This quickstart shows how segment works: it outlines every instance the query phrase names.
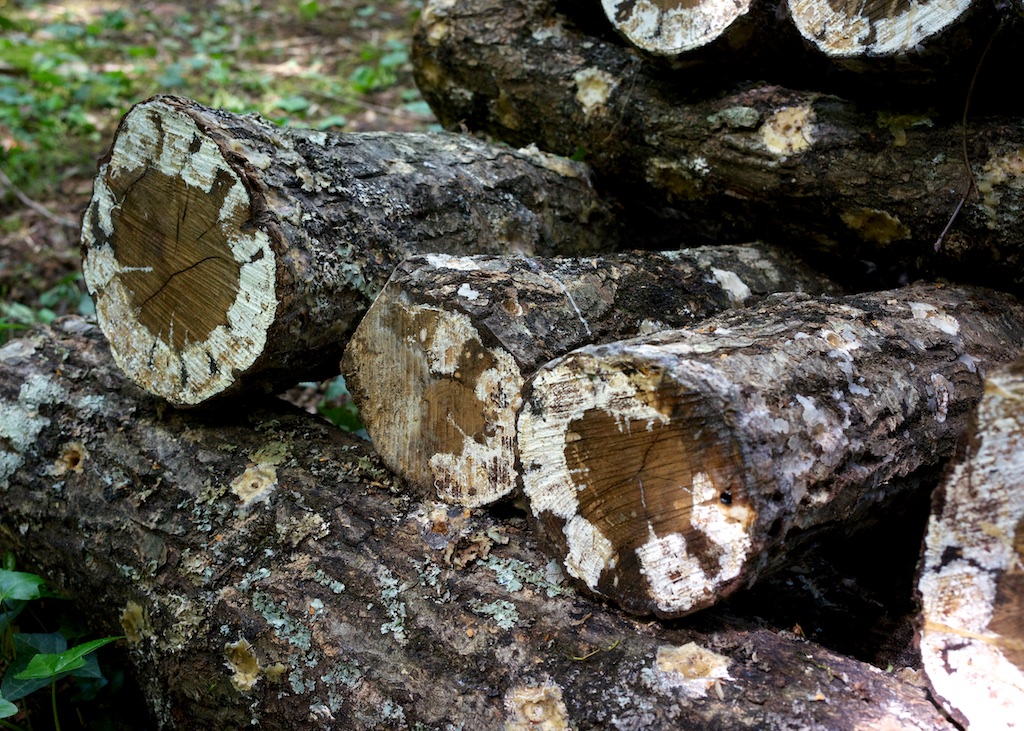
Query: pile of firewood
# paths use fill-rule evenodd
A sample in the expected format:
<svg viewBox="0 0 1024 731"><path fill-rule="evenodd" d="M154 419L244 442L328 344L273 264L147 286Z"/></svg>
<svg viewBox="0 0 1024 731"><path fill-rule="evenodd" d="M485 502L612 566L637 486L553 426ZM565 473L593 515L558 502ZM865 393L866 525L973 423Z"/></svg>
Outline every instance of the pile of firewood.
<svg viewBox="0 0 1024 731"><path fill-rule="evenodd" d="M83 266L104 338L80 320L0 349L0 488L9 492L5 538L44 564L43 545L63 545L109 572L75 566L105 580L138 663L180 662L189 672L143 671L160 725L189 725L183 698L206 723L359 728L464 723L475 728L658 727L783 727L788 712L819 728L949 728L921 695L838 656L806 656L843 690L810 689L783 657L792 638L725 625L704 634L673 623L764 580L804 550L936 485L933 476L954 458L936 495L919 568L918 646L931 695L958 722L980 728L1017 728L1024 718L1024 468L1020 461L1024 306L1012 293L1024 279L1024 123L1007 111L974 120L965 171L959 115L878 108L817 92L750 83L713 93L702 73L724 52L753 41L776 8L768 3L605 1L608 22L574 2L559 10L551 0L435 0L424 7L414 50L419 85L445 126L485 132L519 149L456 132L342 134L286 128L161 95L126 114L101 165L83 227ZM852 14L830 3L788 3L794 25L824 53L867 63L883 53L935 71L933 58L967 43L975 59L1000 17L981 8L911 2ZM341 370L374 446L372 452L311 419L259 403L258 397ZM477 508L516 501L525 506L529 530ZM565 652L568 634L591 621L589 650ZM511 533L524 543L515 557L490 557ZM465 689L438 700L435 673ZM95 591L96 579L66 576L69 590ZM83 539L66 532L77 499ZM766 698L773 671L777 689L786 712ZM599 702L577 687L593 674ZM617 692L632 715L608 707Z"/></svg>

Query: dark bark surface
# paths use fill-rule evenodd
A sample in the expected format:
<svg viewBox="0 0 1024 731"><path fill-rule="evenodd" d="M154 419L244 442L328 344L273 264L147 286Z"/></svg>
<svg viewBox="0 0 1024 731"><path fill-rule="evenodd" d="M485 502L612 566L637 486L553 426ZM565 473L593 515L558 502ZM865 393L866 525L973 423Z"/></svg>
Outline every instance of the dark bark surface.
<svg viewBox="0 0 1024 731"><path fill-rule="evenodd" d="M620 197L638 229L658 219L686 229L693 243L721 243L765 238L794 247L860 288L897 285L903 275L940 274L989 285L1019 286L1024 280L1024 231L1020 214L1024 201L1018 140L1024 138L1024 127L1018 114L970 116L966 137L970 164L980 192L970 197L936 253L936 244L970 182L964 163L961 121L967 85L950 85L913 107L897 91L895 100L876 93L856 104L820 91L746 81L725 83L717 76L705 86L700 75L682 76L644 60L614 38L582 30L559 14L552 0L428 2L413 42L417 81L442 123L450 127L462 125L517 144L533 143L561 154L581 153L596 172L599 187ZM954 94L961 102L941 107Z"/></svg>
<svg viewBox="0 0 1024 731"><path fill-rule="evenodd" d="M808 538L857 520L870 510L919 485L912 475L949 457L983 390L985 369L1015 359L1024 341L1024 306L1005 294L973 288L914 285L904 289L831 299L794 295L773 296L760 305L708 318L700 326L577 350L544 366L526 386L517 435L525 493L544 539L574 577L590 591L636 613L679 616L710 605L754 580Z"/></svg>
<svg viewBox="0 0 1024 731"><path fill-rule="evenodd" d="M490 504L514 492L518 477L514 450L516 414L522 402L520 387L542 364L579 346L691 325L725 309L751 304L775 291L822 292L835 291L835 286L782 250L762 245L706 247L661 253L632 252L602 257L544 259L523 257L412 257L399 266L356 329L341 367L374 445L387 465L420 494L472 507Z"/></svg>
<svg viewBox="0 0 1024 731"><path fill-rule="evenodd" d="M378 728L553 728L864 729L952 729L919 689L904 679L738 616L706 614L700 624L641 624L574 594L536 552L520 518L451 511L403 498L367 447L283 403L178 412L126 382L116 369L96 327L72 318L0 350L0 544L16 551L23 565L46 573L52 585L92 609L99 631L125 634L138 677L160 728Z"/></svg>
<svg viewBox="0 0 1024 731"><path fill-rule="evenodd" d="M444 133L331 133L278 127L258 118L209 109L189 100L164 96L137 105L126 115L100 168L83 226L84 272L101 323L121 367L141 386L179 405L192 405L221 394L249 389L268 391L334 373L347 335L398 262L410 253L429 252L547 255L604 252L617 245L612 213L595 195L586 166L539 152L486 144L470 137Z"/></svg>

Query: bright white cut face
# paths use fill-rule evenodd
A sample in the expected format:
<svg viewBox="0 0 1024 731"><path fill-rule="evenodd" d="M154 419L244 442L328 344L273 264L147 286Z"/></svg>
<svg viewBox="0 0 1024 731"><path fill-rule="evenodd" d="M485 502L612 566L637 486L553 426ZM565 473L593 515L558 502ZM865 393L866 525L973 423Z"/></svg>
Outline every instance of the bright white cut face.
<svg viewBox="0 0 1024 731"><path fill-rule="evenodd" d="M218 176L230 179L217 220L209 222L220 229L238 267L237 293L216 327L200 340L186 340L182 347L175 347L173 314L164 331L154 333L140 323L140 308L135 305L126 274L146 269L123 267L110 243L96 240L95 232L87 225L83 231L85 279L96 302L97 318L109 340L116 363L130 378L146 390L178 404L195 405L219 393L234 382L238 373L247 370L262 352L277 308L275 256L266 233L258 229L248 234L226 223L236 218L250 205L246 189L212 140L203 134L190 117L159 101L137 106L124 120L108 163L99 173L86 221L95 218L104 237L115 236L113 214L120 203L106 181L120 176L137 177L148 168L209 194ZM210 293L194 292L195 300L181 304L203 306Z"/></svg>

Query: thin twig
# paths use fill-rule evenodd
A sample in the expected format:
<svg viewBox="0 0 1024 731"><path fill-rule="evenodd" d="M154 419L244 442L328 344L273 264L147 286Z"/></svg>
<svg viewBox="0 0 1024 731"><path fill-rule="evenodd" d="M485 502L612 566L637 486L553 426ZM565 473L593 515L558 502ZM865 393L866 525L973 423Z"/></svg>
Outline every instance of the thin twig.
<svg viewBox="0 0 1024 731"><path fill-rule="evenodd" d="M938 252L957 217L969 198L977 191L977 182L970 164L967 135L967 123L969 111L977 80L980 74L981 69L997 35L1004 25L1001 23L992 34L977 64L972 77L965 102L961 121L962 137L962 156L968 179L968 184L965 191L947 223L934 244L934 250Z"/></svg>
<svg viewBox="0 0 1024 731"><path fill-rule="evenodd" d="M35 211L50 221L60 226L72 229L78 228L78 222L55 214L43 205L33 200L23 193L11 180L1 168L0 170L0 187L6 188L12 191L21 203L27 207Z"/></svg>

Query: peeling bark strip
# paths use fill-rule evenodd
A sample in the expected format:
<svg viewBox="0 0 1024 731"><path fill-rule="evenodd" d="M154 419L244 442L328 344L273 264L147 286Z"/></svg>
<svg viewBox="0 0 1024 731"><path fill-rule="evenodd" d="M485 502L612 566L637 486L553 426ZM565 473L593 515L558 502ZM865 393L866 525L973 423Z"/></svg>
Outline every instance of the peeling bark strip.
<svg viewBox="0 0 1024 731"><path fill-rule="evenodd" d="M120 123L109 157L102 162L83 227L84 272L102 326L120 365L137 384L177 405L195 405L217 395L243 389L271 389L335 371L347 335L398 262L413 252L564 254L607 250L614 242L610 215L593 193L586 166L528 150L515 151L450 134L383 133L339 134L276 127L254 116L240 116L205 108L189 100L164 96L135 106Z"/></svg>
<svg viewBox="0 0 1024 731"><path fill-rule="evenodd" d="M750 10L751 0L601 0L605 13L616 29L638 48L659 55L672 56L703 47L719 39L723 34Z"/></svg>
<svg viewBox="0 0 1024 731"><path fill-rule="evenodd" d="M588 343L605 342L693 323L726 308L748 304L776 291L833 291L832 285L780 250L761 246L711 247L660 254L636 252L603 258L541 259L522 257L450 257L430 255L408 259L396 271L357 328L346 351L342 369L371 438L386 464L424 495L472 507L494 503L516 488L515 423L523 384L543 363Z"/></svg>
<svg viewBox="0 0 1024 731"><path fill-rule="evenodd" d="M48 584L86 608L99 633L122 634L153 717L139 727L170 729L481 729L734 728L791 729L796 721L808 728L955 731L919 689L892 674L735 616L703 623L704 632L639 623L574 594L532 545L522 520L494 520L413 502L395 493L391 479L366 447L317 418L272 399L246 413L170 410L123 379L97 329L78 319L66 319L51 330L0 347L0 549L13 549L24 566L48 576Z"/></svg>
<svg viewBox="0 0 1024 731"><path fill-rule="evenodd" d="M556 13L553 0L435 0L426 4L412 45L418 84L444 126L466 125L517 145L535 141L541 148L566 154L582 149L603 187L624 200L626 213L644 212L632 222L635 230L651 224L649 213L684 216L694 244L747 241L775 231L778 239L830 254L836 275L850 274L850 262L860 259L992 285L996 281L1024 284L1024 227L1020 213L1024 208L1024 122L1018 114L971 119L968 133L970 157L980 194L969 199L937 254L933 247L962 196L967 179L963 165L960 97L950 115L903 115L854 104L831 96L770 86L703 98L693 93L687 78L642 61L627 48L580 31Z"/></svg>
<svg viewBox="0 0 1024 731"><path fill-rule="evenodd" d="M956 720L973 729L1020 729L1024 723L1024 359L990 372L971 433L944 484L936 493L918 582L922 623L918 637L925 673L936 697Z"/></svg>
<svg viewBox="0 0 1024 731"><path fill-rule="evenodd" d="M948 455L981 391L984 367L1014 358L1024 340L1024 308L1008 296L984 290L917 286L832 300L793 295L770 298L764 305L711 318L698 327L576 351L542 368L528 387L518 426L524 490L544 539L572 575L591 591L637 613L676 617L703 608L754 580L799 541L827 522L852 520L905 488L901 478Z"/></svg>

